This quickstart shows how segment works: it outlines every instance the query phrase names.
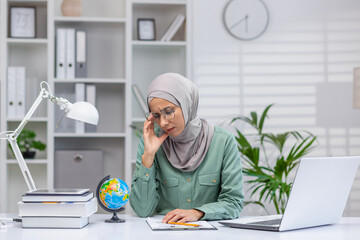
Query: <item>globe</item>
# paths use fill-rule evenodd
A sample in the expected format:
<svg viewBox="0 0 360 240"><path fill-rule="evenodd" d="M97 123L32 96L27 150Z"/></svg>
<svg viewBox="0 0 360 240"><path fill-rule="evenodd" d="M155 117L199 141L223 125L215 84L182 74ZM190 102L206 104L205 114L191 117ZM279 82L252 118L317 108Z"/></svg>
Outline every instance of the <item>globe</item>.
<svg viewBox="0 0 360 240"><path fill-rule="evenodd" d="M97 196L99 205L106 211L113 212L113 217L109 220L104 221L107 222L124 222L124 220L118 218L116 213L124 210L124 206L129 199L129 188L127 184L122 180L118 178L110 178L110 174L103 179L99 183L97 189Z"/></svg>

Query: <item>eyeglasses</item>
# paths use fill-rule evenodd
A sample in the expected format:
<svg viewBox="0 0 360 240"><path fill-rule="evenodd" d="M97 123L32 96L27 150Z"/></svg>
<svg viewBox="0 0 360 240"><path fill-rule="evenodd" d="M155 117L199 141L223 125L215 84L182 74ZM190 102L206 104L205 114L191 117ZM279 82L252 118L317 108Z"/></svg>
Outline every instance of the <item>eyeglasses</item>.
<svg viewBox="0 0 360 240"><path fill-rule="evenodd" d="M161 110L160 111L160 115L159 113L147 112L145 115L146 119L150 121L150 115L152 114L157 122L158 120L159 122L161 115L165 118L165 119L170 120L174 119L175 115L175 107L167 107Z"/></svg>

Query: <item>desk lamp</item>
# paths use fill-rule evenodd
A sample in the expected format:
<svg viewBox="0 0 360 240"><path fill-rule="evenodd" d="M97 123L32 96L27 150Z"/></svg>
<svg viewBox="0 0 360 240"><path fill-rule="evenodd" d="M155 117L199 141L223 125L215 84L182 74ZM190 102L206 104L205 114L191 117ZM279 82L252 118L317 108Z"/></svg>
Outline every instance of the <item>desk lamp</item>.
<svg viewBox="0 0 360 240"><path fill-rule="evenodd" d="M63 116L91 124L96 125L98 124L99 116L97 109L91 104L87 102L77 102L73 104L68 101L67 99L56 97L52 94L49 84L45 81L41 81L40 86L41 90L39 95L17 128L13 131L7 131L6 138L9 142L20 167L22 173L25 179L27 185L30 191L33 191L37 189L33 179L17 143L17 138L26 125L29 121L35 111L38 107L42 100L46 98L57 104L64 112ZM46 85L47 89L42 86Z"/></svg>

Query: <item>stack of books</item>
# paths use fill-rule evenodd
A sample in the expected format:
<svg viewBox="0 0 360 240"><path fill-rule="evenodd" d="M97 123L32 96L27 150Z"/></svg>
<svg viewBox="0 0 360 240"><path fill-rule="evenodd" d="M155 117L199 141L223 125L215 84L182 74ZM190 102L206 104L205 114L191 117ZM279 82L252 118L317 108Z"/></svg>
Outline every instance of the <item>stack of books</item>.
<svg viewBox="0 0 360 240"><path fill-rule="evenodd" d="M185 16L181 14L178 14L176 17L168 27L166 31L160 40L161 41L169 41L174 37L176 33L180 28L182 24L183 24L185 20Z"/></svg>
<svg viewBox="0 0 360 240"><path fill-rule="evenodd" d="M40 189L28 192L22 196L22 201L18 202L19 216L22 218L23 228L82 228L89 224L89 217L97 211L97 200L94 196L94 193L87 189L55 189L47 190Z"/></svg>

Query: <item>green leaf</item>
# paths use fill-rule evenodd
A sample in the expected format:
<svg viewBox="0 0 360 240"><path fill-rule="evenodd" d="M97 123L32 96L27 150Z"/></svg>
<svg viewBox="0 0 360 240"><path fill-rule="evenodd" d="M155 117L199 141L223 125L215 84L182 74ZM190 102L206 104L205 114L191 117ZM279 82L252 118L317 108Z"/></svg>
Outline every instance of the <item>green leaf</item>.
<svg viewBox="0 0 360 240"><path fill-rule="evenodd" d="M260 118L259 125L258 124L259 134L263 133L262 132L263 128L265 120L265 119L267 116L267 114L269 110L274 104L271 104L267 106L264 110Z"/></svg>
<svg viewBox="0 0 360 240"><path fill-rule="evenodd" d="M257 128L257 118L258 120L257 113L256 112L252 112L250 113L252 121L252 125L256 128Z"/></svg>
<svg viewBox="0 0 360 240"><path fill-rule="evenodd" d="M292 187L292 183L288 181L287 177L295 168L298 164L301 158L313 150L315 146L316 136L307 131L287 131L279 133L264 132L263 128L268 112L273 104L266 107L259 118L257 112L251 112L249 117L241 116L234 118L232 122L237 121L242 121L249 124L257 130L257 134L246 135L236 129L237 134L236 139L238 147L243 163L243 174L250 178L244 182L249 186L248 191L250 197L256 199L249 202L263 206L265 202L271 203L275 208L277 213L283 213ZM268 143L275 147L274 151L269 151L272 155L268 155L266 149Z"/></svg>

